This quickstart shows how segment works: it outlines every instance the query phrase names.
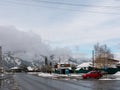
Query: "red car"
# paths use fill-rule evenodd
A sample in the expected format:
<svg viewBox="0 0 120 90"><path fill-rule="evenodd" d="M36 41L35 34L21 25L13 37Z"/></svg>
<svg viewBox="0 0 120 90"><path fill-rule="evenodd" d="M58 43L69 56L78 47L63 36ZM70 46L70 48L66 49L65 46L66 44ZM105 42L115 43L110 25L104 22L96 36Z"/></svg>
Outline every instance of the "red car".
<svg viewBox="0 0 120 90"><path fill-rule="evenodd" d="M83 74L82 77L83 79L92 78L98 79L102 77L103 76L101 72L96 71L93 71L89 72L87 74Z"/></svg>

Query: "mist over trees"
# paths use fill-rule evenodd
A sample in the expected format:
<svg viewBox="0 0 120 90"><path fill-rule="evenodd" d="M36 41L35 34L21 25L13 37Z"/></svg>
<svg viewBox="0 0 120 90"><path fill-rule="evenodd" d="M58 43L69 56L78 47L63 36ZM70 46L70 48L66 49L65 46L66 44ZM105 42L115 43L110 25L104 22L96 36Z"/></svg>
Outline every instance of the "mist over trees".
<svg viewBox="0 0 120 90"><path fill-rule="evenodd" d="M40 60L40 55L44 55L44 56L48 57L52 55L54 55L60 57L64 55L64 56L68 56L72 53L71 52L68 48L58 48L52 49L50 45L45 43L41 38L40 36L35 34L31 32L25 32L21 31L16 28L12 26L0 26L0 46L2 46L3 53L6 53L11 52L11 53L13 56L21 58L21 59L30 61L33 60Z"/></svg>

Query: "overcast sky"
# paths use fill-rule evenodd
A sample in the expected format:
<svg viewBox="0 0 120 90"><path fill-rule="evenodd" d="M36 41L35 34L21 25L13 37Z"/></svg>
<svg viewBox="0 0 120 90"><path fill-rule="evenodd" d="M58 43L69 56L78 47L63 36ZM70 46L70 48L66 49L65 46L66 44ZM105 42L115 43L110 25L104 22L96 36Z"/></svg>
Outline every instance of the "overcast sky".
<svg viewBox="0 0 120 90"><path fill-rule="evenodd" d="M0 25L5 27L12 26L16 28L18 30L22 31L36 34L41 37L42 41L48 44L53 48L57 47L61 48L65 47L69 48L75 53L81 53L86 54L89 58L91 54L91 52L92 48L93 50L93 45L97 43L98 42L102 44L107 44L110 49L118 56L119 56L120 52L120 6L120 0L58 0L8 0L0 0Z"/></svg>

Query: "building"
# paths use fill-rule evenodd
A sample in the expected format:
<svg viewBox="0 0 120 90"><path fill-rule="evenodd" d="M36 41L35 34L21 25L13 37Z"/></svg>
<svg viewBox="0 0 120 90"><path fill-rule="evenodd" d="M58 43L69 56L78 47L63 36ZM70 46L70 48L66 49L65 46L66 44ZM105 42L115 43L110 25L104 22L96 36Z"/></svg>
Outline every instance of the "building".
<svg viewBox="0 0 120 90"><path fill-rule="evenodd" d="M83 63L78 65L75 71L77 73L86 73L92 70L93 65L92 62L85 62Z"/></svg>
<svg viewBox="0 0 120 90"><path fill-rule="evenodd" d="M102 68L109 67L107 68L113 67L111 68L116 68L116 65L120 62L118 60L112 59L108 59L102 58L98 60L95 60L95 67L98 68Z"/></svg>
<svg viewBox="0 0 120 90"><path fill-rule="evenodd" d="M9 69L11 70L9 71L16 72L22 72L22 69L18 67L13 67Z"/></svg>
<svg viewBox="0 0 120 90"><path fill-rule="evenodd" d="M55 66L54 64L54 69L55 73L62 74L69 74L72 69L71 66L71 64L56 64Z"/></svg>
<svg viewBox="0 0 120 90"><path fill-rule="evenodd" d="M79 65L78 65L76 70L83 69L88 70L89 67L92 67L92 62L85 62L83 63Z"/></svg>

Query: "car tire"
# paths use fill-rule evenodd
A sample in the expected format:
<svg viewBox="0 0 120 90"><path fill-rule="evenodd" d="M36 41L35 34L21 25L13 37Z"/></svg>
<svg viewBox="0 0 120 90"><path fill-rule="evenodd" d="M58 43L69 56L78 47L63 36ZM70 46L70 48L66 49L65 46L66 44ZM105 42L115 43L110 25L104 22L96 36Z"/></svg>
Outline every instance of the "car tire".
<svg viewBox="0 0 120 90"><path fill-rule="evenodd" d="M102 77L98 76L100 77L96 77L96 79L100 79Z"/></svg>
<svg viewBox="0 0 120 90"><path fill-rule="evenodd" d="M88 76L85 78L90 79L90 77Z"/></svg>

